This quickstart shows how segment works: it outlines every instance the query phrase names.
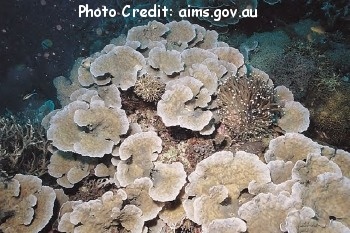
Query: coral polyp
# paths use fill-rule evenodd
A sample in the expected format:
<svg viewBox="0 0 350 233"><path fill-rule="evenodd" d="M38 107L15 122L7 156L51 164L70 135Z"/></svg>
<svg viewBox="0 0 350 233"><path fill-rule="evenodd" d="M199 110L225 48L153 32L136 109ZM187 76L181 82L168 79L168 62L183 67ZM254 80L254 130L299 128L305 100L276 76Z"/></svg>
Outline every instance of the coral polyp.
<svg viewBox="0 0 350 233"><path fill-rule="evenodd" d="M225 129L234 141L254 141L270 134L272 126L273 125L278 112L280 111L278 105L274 101L274 89L265 81L259 77L251 76L252 77L245 76L243 77L231 77L219 88L218 95L218 101L220 108L218 114Z"/></svg>

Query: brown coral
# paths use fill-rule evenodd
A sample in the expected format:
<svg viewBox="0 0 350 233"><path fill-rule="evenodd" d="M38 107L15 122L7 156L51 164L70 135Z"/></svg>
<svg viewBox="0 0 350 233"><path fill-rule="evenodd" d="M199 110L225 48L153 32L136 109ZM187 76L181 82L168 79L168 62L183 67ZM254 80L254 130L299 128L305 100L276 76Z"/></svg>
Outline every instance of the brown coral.
<svg viewBox="0 0 350 233"><path fill-rule="evenodd" d="M126 40L131 42L132 41L136 41L140 42L140 48L143 49L148 48L152 42L157 41L158 41L165 44L166 40L162 37L169 29L168 27L161 23L156 21L152 21L147 24L147 25L143 26L139 26L131 28L128 32Z"/></svg>
<svg viewBox="0 0 350 233"><path fill-rule="evenodd" d="M134 134L125 139L121 145L119 149L119 156L122 161L118 163L117 172L117 178L120 183L123 187L128 185L134 182L138 178L149 177L151 170L153 167L153 161L157 159L159 153L161 152L162 148L161 144L162 142L161 137L160 139L154 131L150 131L148 132L143 132Z"/></svg>
<svg viewBox="0 0 350 233"><path fill-rule="evenodd" d="M165 84L157 79L148 75L144 75L137 80L134 87L134 93L145 101L148 102L155 102L159 100L164 92L165 92Z"/></svg>
<svg viewBox="0 0 350 233"><path fill-rule="evenodd" d="M295 195L298 199L302 200L302 204L309 207L313 209L321 222L325 223L329 222L329 219L335 219L350 228L350 217L349 213L350 205L350 201L349 197L350 193L350 180L345 177L335 173L323 173L317 177L316 182L312 182L309 184L302 184L298 183L293 186L293 196Z"/></svg>
<svg viewBox="0 0 350 233"><path fill-rule="evenodd" d="M212 118L212 112L208 110L203 110L200 108L194 108L197 107L192 105L190 100L194 100L195 96L191 88L180 83L180 80L179 83L174 85L162 95L162 99L158 102L157 109L157 113L162 119L162 120L166 126L175 126L179 125L180 127L189 129L195 131L200 131L204 129L210 122Z"/></svg>
<svg viewBox="0 0 350 233"><path fill-rule="evenodd" d="M280 232L280 226L283 222L288 213L292 210L295 210L300 207L300 203L296 200L291 197L281 194L277 195L260 193L250 201L242 205L239 210L238 213L240 217L247 222L248 230L251 233L261 233Z"/></svg>
<svg viewBox="0 0 350 233"><path fill-rule="evenodd" d="M106 76L108 74L114 78L112 82L123 90L125 90L134 85L137 79L137 72L141 70L145 66L146 62L142 54L128 46L117 46L110 51L106 54L103 54L94 60L91 64L90 68L90 72L96 77Z"/></svg>
<svg viewBox="0 0 350 233"><path fill-rule="evenodd" d="M182 71L184 68L184 64L181 60L181 53L175 50L167 50L164 48L159 47L155 47L150 50L149 55L148 63L152 68L159 69L168 75Z"/></svg>
<svg viewBox="0 0 350 233"><path fill-rule="evenodd" d="M275 160L291 161L295 163L299 160L303 160L307 158L308 154L315 154L319 156L321 155L321 151L320 146L315 142L301 134L293 133L287 133L283 136L280 136L270 141L269 148L264 155L266 162L269 162Z"/></svg>
<svg viewBox="0 0 350 233"><path fill-rule="evenodd" d="M330 95L328 91L325 91L316 87L312 89L316 91L311 91L306 104L310 111L310 115L311 119L315 126L310 130L314 138L316 138L321 141L323 141L346 150L349 150L350 146L350 140L348 140L350 136L350 113L350 96L349 94L350 90L350 86L343 85Z"/></svg>
<svg viewBox="0 0 350 233"><path fill-rule="evenodd" d="M271 133L271 127L274 122L274 117L279 110L277 104L274 103L273 96L274 91L268 84L260 79L253 77L248 77L236 78L232 77L224 84L219 88L218 95L219 106L221 107L219 110L219 114L222 123L229 132L231 137L236 140L243 141L259 139Z"/></svg>
<svg viewBox="0 0 350 233"><path fill-rule="evenodd" d="M158 214L162 208L164 203L156 202L151 198L149 194L149 190L152 186L152 181L149 179L145 177L137 179L132 184L128 185L125 189L125 191L128 197L129 203L136 206L142 210L142 215L141 217L143 221L148 221L154 219Z"/></svg>
<svg viewBox="0 0 350 233"><path fill-rule="evenodd" d="M219 185L224 185L228 190L228 195L232 198L230 202L235 202L239 196L241 191L247 188L250 182L254 180L261 185L271 181L270 172L267 166L259 160L258 156L243 151L239 151L234 154L228 151L222 151L214 153L214 154L198 163L195 171L188 176L189 184L185 187L186 193L190 196L199 196L203 194L208 194L211 187Z"/></svg>
<svg viewBox="0 0 350 233"><path fill-rule="evenodd" d="M306 131L309 126L310 122L309 117L309 113L308 109L304 107L301 103L294 101L288 101L284 103L283 111L283 115L277 122L278 126L287 133L296 132L300 133Z"/></svg>
<svg viewBox="0 0 350 233"><path fill-rule="evenodd" d="M50 159L50 163L48 166L48 173L53 177L57 178L57 183L63 187L67 188L71 188L77 183L90 174L90 171L96 163L96 160L92 158L86 157L79 155L75 155L71 152L58 151L54 151Z"/></svg>
<svg viewBox="0 0 350 233"><path fill-rule="evenodd" d="M150 175L152 179L153 185L149 190L149 194L152 198L154 200L163 202L175 200L180 191L186 182L186 178L187 176L182 163L178 162L170 164L165 164L158 161L154 163L154 167Z"/></svg>
<svg viewBox="0 0 350 233"><path fill-rule="evenodd" d="M105 103L99 96L89 96L87 99L91 100L90 105L83 101L78 100L71 103L66 106L51 117L49 129L47 131L47 136L49 140L52 140L52 144L60 150L75 152L83 155L93 157L101 157L105 154L111 153L114 145L118 143L120 139L120 135L124 134L128 131L129 125L125 111L119 108L108 108ZM112 105L119 105L115 103Z"/></svg>
<svg viewBox="0 0 350 233"><path fill-rule="evenodd" d="M35 233L40 231L47 225L53 214L54 200L55 202L56 196L55 192L51 187L43 186L40 178L34 176L17 174L13 179L6 181L1 180L0 185L0 204L1 220L0 231L5 233L24 232L31 232Z"/></svg>
<svg viewBox="0 0 350 233"><path fill-rule="evenodd" d="M0 117L0 170L4 170L9 174L15 174L19 172L26 174L34 174L39 176L46 173L46 166L48 162L48 153L47 147L48 141L43 135L45 130L38 123L34 123L29 120L21 120L17 117L13 115L4 117Z"/></svg>
<svg viewBox="0 0 350 233"><path fill-rule="evenodd" d="M306 232L331 233L342 232L346 232L346 233L350 232L350 229L338 221L330 221L325 225L317 216L314 210L309 207L304 207L300 210L298 210L289 212L284 224L282 225L283 231L287 231L290 233L299 233L301 228Z"/></svg>
<svg viewBox="0 0 350 233"><path fill-rule="evenodd" d="M98 199L85 202L78 203L72 206L72 210L63 214L59 225L58 229L63 232L118 232L123 229L133 233L141 233L144 221L141 218L142 211L134 205L123 205L127 197L126 193L119 189L116 194L111 191L108 191L102 195L102 197Z"/></svg>
<svg viewBox="0 0 350 233"><path fill-rule="evenodd" d="M188 47L188 43L194 39L196 35L195 28L193 24L192 24L188 21L183 20L178 22L174 21L171 22L165 25L170 29L168 36L167 34L167 42L166 46L168 50L175 50L182 51Z"/></svg>
<svg viewBox="0 0 350 233"><path fill-rule="evenodd" d="M80 127L84 129L84 132L79 132L80 140L74 144L74 151L85 156L94 157L101 157L112 152L112 147L120 141L120 135L127 133L129 126L125 111L118 108L107 108L103 100L95 100L90 103L90 109L79 109L75 111L74 118L74 122Z"/></svg>

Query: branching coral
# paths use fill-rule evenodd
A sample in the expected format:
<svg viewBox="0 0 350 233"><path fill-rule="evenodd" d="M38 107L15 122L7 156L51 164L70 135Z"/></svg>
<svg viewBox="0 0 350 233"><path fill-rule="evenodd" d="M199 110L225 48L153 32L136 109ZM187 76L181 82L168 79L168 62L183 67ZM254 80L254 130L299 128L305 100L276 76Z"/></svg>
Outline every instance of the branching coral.
<svg viewBox="0 0 350 233"><path fill-rule="evenodd" d="M28 120L21 120L17 117L13 115L0 118L0 170L4 170L9 174L15 174L19 172L26 174L34 174L40 176L46 173L46 166L48 162L47 154L48 155L47 146L48 142L44 135L43 128L39 125Z"/></svg>
<svg viewBox="0 0 350 233"><path fill-rule="evenodd" d="M219 110L219 114L222 123L229 132L232 138L236 140L240 140L244 141L249 140L259 139L271 133L271 126L273 125L275 116L279 110L278 105L274 103L274 90L267 83L255 77L248 77L236 78L232 77L224 84L219 88L218 97L218 101L221 108Z"/></svg>
<svg viewBox="0 0 350 233"><path fill-rule="evenodd" d="M271 77L277 85L283 85L291 89L296 99L300 99L305 95L307 91L308 81L314 77L317 73L317 69L314 62L299 54L291 52L277 56L274 62L270 62L273 65L271 73Z"/></svg>

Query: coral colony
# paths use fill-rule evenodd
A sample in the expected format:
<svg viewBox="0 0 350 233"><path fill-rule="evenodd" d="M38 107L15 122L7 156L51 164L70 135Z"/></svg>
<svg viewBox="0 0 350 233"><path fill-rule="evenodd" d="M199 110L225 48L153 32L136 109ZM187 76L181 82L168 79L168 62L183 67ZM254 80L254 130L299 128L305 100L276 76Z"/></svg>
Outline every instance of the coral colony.
<svg viewBox="0 0 350 233"><path fill-rule="evenodd" d="M219 114L221 118L221 122L230 133L230 136L240 141L249 140L259 139L271 133L271 128L276 118L279 111L277 103L274 103L274 92L273 87L260 78L258 77L247 78L249 77L234 78L234 77L226 81L219 89L218 95L219 107L220 105Z"/></svg>
<svg viewBox="0 0 350 233"><path fill-rule="evenodd" d="M301 134L309 127L309 110L294 99L293 93L286 86L275 86L266 73L247 64L244 57L238 50L219 40L217 32L186 21L173 21L166 24L151 20L147 25L132 27L126 37L113 40L100 51L86 58L78 59L71 72L70 77L57 77L54 82L62 108L54 110L44 117L42 124L46 130L48 149L52 153L47 165L47 176L56 183L53 188L42 184L43 174L2 174L0 186L0 231L7 233L14 232L42 232L49 228L62 232L127 232L131 233L182 232L251 232L308 232L350 232L350 152L322 145ZM12 122L1 120L1 156L8 156L8 164L18 164L17 156L26 150L31 141L36 142L32 135ZM11 145L6 141L15 127L15 136L27 138L21 145Z"/></svg>

